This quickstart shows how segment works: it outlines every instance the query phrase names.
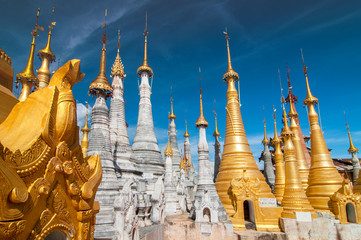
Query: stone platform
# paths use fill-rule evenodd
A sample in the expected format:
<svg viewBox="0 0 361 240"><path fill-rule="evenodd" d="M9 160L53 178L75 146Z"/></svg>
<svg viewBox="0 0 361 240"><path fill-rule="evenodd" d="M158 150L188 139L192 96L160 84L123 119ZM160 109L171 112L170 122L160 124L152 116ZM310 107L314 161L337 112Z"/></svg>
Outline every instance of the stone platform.
<svg viewBox="0 0 361 240"><path fill-rule="evenodd" d="M317 219L313 219L312 222L306 222L298 221L295 219L284 218L280 218L281 230L287 234L287 239L290 240L361 240L361 224L340 224L339 220L335 220L331 215L327 214L320 215Z"/></svg>
<svg viewBox="0 0 361 240"><path fill-rule="evenodd" d="M308 222L296 221L296 219L280 218L280 225L283 232L266 232L251 230L235 230L232 235L223 224L214 224L208 223L204 225L195 222L187 217L189 215L176 215L166 217L164 224L154 227L141 236L141 240L226 240L361 240L361 224L341 224L331 216L321 215L317 219L313 219L312 222Z"/></svg>

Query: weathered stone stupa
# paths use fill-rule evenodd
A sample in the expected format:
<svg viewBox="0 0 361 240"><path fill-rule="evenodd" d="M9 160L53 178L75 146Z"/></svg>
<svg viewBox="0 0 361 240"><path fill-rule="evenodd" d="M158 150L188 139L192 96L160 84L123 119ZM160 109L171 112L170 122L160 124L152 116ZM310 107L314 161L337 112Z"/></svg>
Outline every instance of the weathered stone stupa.
<svg viewBox="0 0 361 240"><path fill-rule="evenodd" d="M180 171L179 167L181 160L181 158L178 146L176 132L177 134L175 122L176 116L174 113L173 108L173 98L171 95L171 111L168 117L169 120L170 118L170 143L173 151L173 155L172 159L173 169L176 173L178 176Z"/></svg>
<svg viewBox="0 0 361 240"><path fill-rule="evenodd" d="M180 214L181 212L180 204L179 203L176 189L175 172L173 169L172 159L173 153L173 151L170 144L169 137L168 138L168 142L164 152L165 158L165 173L164 184L165 206L165 216L172 215Z"/></svg>
<svg viewBox="0 0 361 240"><path fill-rule="evenodd" d="M96 218L95 234L95 238L100 239L105 239L110 236L114 236L118 233L114 226L114 201L119 192L118 191L120 186L116 176L111 149L109 129L109 113L106 101L107 97L110 97L112 92L112 88L106 76L106 51L105 47L106 41L106 36L105 32L102 38L103 45L100 64L100 72L94 81L90 83L89 89L90 93L97 97L92 110L92 120L91 129L89 137L88 156L99 155L101 160L102 170L102 180L95 198L99 201L100 211Z"/></svg>
<svg viewBox="0 0 361 240"><path fill-rule="evenodd" d="M270 142L267 137L266 126L266 122L264 118L264 138L262 141L263 146L264 144L264 148L261 159L264 161L264 174L267 182L271 189L274 189L275 181L275 174L273 168L272 158L270 150L269 151Z"/></svg>
<svg viewBox="0 0 361 240"><path fill-rule="evenodd" d="M164 166L161 154L155 134L153 121L152 106L150 98L151 94L151 88L149 84L149 78L153 77L153 70L148 66L147 55L147 39L148 33L146 24L144 33L145 39L143 64L138 68L137 73L141 80L139 87L139 92L140 98L138 119L135 136L132 147L133 152L133 156L136 160L139 166L141 171L143 171L143 176L147 181L146 189L148 193L152 193L154 190L154 185L158 178L164 174Z"/></svg>
<svg viewBox="0 0 361 240"><path fill-rule="evenodd" d="M195 208L195 222L208 222L215 223L227 221L228 219L226 212L220 200L215 187L212 177L212 172L210 164L209 155L209 149L206 137L206 128L208 127L208 123L203 114L202 90L200 88L200 115L196 122L196 126L199 130L198 153L198 181L194 204Z"/></svg>
<svg viewBox="0 0 361 240"><path fill-rule="evenodd" d="M132 178L136 179L141 177L142 173L138 169L138 167L134 158L131 157L133 153L129 141L127 126L125 118L125 107L123 95L124 93L124 78L127 76L124 72L124 67L122 63L121 59L119 55L120 41L120 34L118 30L118 44L117 55L114 63L112 67L111 76L113 78L112 89L113 87L113 92L110 105L110 127L110 135L112 150L112 154L116 163L117 170L121 177L121 181L126 181L126 179Z"/></svg>

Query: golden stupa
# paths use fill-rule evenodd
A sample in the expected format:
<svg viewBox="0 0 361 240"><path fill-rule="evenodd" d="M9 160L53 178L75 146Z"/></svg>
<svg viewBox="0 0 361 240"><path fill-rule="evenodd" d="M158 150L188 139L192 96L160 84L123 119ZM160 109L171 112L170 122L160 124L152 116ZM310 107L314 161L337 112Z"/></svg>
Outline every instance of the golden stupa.
<svg viewBox="0 0 361 240"><path fill-rule="evenodd" d="M281 148L281 142L282 142L278 135L277 128L275 109L274 110L274 115L273 113L274 123L274 138L272 139L272 143L274 146L275 171L275 179L274 194L277 199L278 203L281 203L283 198L284 191L285 185L285 167L283 154Z"/></svg>
<svg viewBox="0 0 361 240"><path fill-rule="evenodd" d="M290 126L293 133L292 137L292 141L296 152L296 156L298 168L299 176L301 180L304 190L306 190L308 186L308 180L309 170L307 162L304 153L300 136L299 135L299 128L296 122L296 117L298 117L297 111L296 113L294 109L293 99L291 97L290 99L290 110L288 114L291 120Z"/></svg>
<svg viewBox="0 0 361 240"><path fill-rule="evenodd" d="M308 182L308 187L306 193L312 206L317 210L321 211L332 212L333 208L330 198L332 195L342 187L342 179L333 163L322 133L318 120L318 114L316 113L314 105L318 103L318 99L312 95L309 85L307 73L307 68L303 60L303 68L306 82L307 96L303 104L308 106L308 117L310 125L311 139L311 165Z"/></svg>
<svg viewBox="0 0 361 240"><path fill-rule="evenodd" d="M307 197L303 188L299 173L298 167L298 163L296 157L296 149L292 141L292 139L295 133L290 129L288 125L286 111L283 105L283 114L284 126L283 130L281 134L284 140L285 171L285 185L283 197L282 202L283 211L281 216L287 218L296 218L296 212L310 212L313 218L317 218L317 215L311 205Z"/></svg>
<svg viewBox="0 0 361 240"><path fill-rule="evenodd" d="M244 229L244 220L243 205L246 200L251 201L254 208L255 218L255 222L258 230L272 230L279 231L278 224L278 218L283 208L271 207L264 208L259 204L260 199L272 199L276 200L262 173L260 172L254 159L245 133L244 127L240 110L240 104L235 84L239 79L238 74L233 70L231 61L229 45L229 38L227 32L225 32L227 44L228 62L228 68L226 73L224 74L223 79L228 85L227 94L227 104L226 109L227 113L225 137L223 154L215 184L219 197L232 221L236 229Z"/></svg>

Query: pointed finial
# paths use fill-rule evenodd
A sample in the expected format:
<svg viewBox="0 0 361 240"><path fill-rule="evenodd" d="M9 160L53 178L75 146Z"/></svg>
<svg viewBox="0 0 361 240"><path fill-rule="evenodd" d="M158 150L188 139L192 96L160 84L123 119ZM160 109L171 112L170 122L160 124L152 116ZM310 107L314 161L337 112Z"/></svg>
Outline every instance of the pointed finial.
<svg viewBox="0 0 361 240"><path fill-rule="evenodd" d="M44 49L39 50L38 55L41 58L39 59L47 58L49 58L48 59L50 63L55 61L55 55L52 51L50 45L51 38L53 26L55 26L56 22L53 21L54 9L53 7L51 17L51 21L49 26L49 30L47 43Z"/></svg>
<svg viewBox="0 0 361 240"><path fill-rule="evenodd" d="M146 10L145 23L145 27L144 34L145 38L144 45L144 56L143 63L137 70L138 77L139 76L141 76L142 72L147 72L150 78L151 77L153 76L153 70L149 67L147 59L147 38L148 34L147 25L147 12Z"/></svg>
<svg viewBox="0 0 361 240"><path fill-rule="evenodd" d="M170 90L171 88L171 99L170 97L171 103L171 112L168 117L170 119L176 119L176 116L173 111L173 105L172 90L172 84Z"/></svg>
<svg viewBox="0 0 361 240"><path fill-rule="evenodd" d="M280 139L278 135L277 129L276 114L276 110L274 106L273 107L273 111L274 127L274 137L272 141L273 144L276 143L280 142Z"/></svg>
<svg viewBox="0 0 361 240"><path fill-rule="evenodd" d="M289 72L292 71L288 68L288 64L286 63L287 74L288 88L288 95L286 99L285 98L286 102L290 102L290 98L292 98L293 102L294 103L298 101L298 99L292 92L292 87L291 85Z"/></svg>
<svg viewBox="0 0 361 240"><path fill-rule="evenodd" d="M347 129L349 138L349 142L350 146L348 150L349 153L354 153L359 152L358 148L355 147L352 140L349 128L346 117L346 114L344 110L345 123L347 124L345 124Z"/></svg>
<svg viewBox="0 0 361 240"><path fill-rule="evenodd" d="M187 124L187 120L185 120L186 128L186 133L185 131L184 137L190 137L190 134L188 133Z"/></svg>
<svg viewBox="0 0 361 240"><path fill-rule="evenodd" d="M265 113L265 109L263 105L264 118L263 123L264 121L264 139L262 141L263 144L265 144L269 143L269 141L267 137L266 126Z"/></svg>
<svg viewBox="0 0 361 240"><path fill-rule="evenodd" d="M215 116L215 130L213 134L214 137L219 137L221 135L218 130L217 122L217 118L216 105L216 100L214 99L215 110L213 111Z"/></svg>
<svg viewBox="0 0 361 240"><path fill-rule="evenodd" d="M303 55L302 47L301 49L302 60L303 64L303 68L306 81L307 96L305 100L303 101L304 105L316 104L318 103L318 99L312 95L309 84L307 73L307 67L306 67Z"/></svg>
<svg viewBox="0 0 361 240"><path fill-rule="evenodd" d="M284 95L283 94L283 90L281 78L280 69L278 69L279 79L280 83L281 95L281 103L284 103L285 101Z"/></svg>
<svg viewBox="0 0 361 240"><path fill-rule="evenodd" d="M119 55L120 43L120 37L121 37L120 33L120 29L118 29L118 37L117 50L117 51Z"/></svg>
<svg viewBox="0 0 361 240"><path fill-rule="evenodd" d="M146 10L145 24L144 36L147 37L148 33L147 28L147 12Z"/></svg>
<svg viewBox="0 0 361 240"><path fill-rule="evenodd" d="M200 115L196 122L196 127L198 127L203 126L208 127L208 123L205 118L203 114L203 107L202 94L202 90L200 85L200 114ZM200 77L200 84L201 84L202 77ZM200 69L199 67L199 71L200 73Z"/></svg>
<svg viewBox="0 0 361 240"><path fill-rule="evenodd" d="M232 66L230 53L229 40L230 39L228 34L227 27L226 27L225 31L222 33L225 34L225 38L227 43L227 47L228 65L227 71L223 76L223 81L226 82L231 81L235 81L239 80L239 76L237 72L234 71Z"/></svg>

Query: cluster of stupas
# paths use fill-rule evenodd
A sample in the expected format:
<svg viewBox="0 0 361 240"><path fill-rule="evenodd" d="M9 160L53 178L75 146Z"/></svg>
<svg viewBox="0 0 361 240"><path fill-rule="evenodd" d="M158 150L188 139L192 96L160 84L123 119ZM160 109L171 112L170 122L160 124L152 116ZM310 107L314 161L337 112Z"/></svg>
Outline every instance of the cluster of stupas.
<svg viewBox="0 0 361 240"><path fill-rule="evenodd" d="M88 171L95 169L91 160L96 154L100 156L101 172L94 175L100 183L94 185L93 191L81 192L88 188L74 186L75 178L70 178L57 184L68 184L69 198L81 193L84 199L90 199L96 191L96 197L87 205L81 200L75 209L92 207L90 219L96 214L95 221L91 220L81 227L70 227L62 222L52 228L45 228L46 211L40 216L31 216L40 219L38 224L24 227L16 225L16 231L28 230L28 236L24 233L20 239L43 239L47 236L66 237L81 239L163 239L162 226L168 239L217 239L236 239L246 229L269 232L286 232L288 239L335 239L336 235L343 236L350 229L343 223L361 223L361 188L360 163L356 154L358 150L353 144L348 125L347 127L350 143L349 151L352 155L353 179L342 178L332 160L319 124L318 114L315 109L318 99L312 95L306 66L303 60L307 96L303 103L307 106L310 129L311 152L306 146L295 104L297 97L293 94L288 74L289 94L283 102L283 127L279 137L275 110L274 115L274 139L268 139L264 119L264 149L261 158L264 162L264 174L259 170L248 143L242 118L236 83L240 77L232 66L228 33L226 32L228 67L222 79L227 85L226 123L223 152L219 141L220 133L217 127L217 113L215 117L214 172L212 170L206 133L208 123L203 114L202 90L200 90L200 114L195 124L199 130L198 151L198 175L193 165L187 122L184 137L184 152L179 151L172 97L167 145L164 151L164 161L160 150L154 129L149 79L153 78L153 69L148 65L147 46L147 24L144 33L144 57L142 65L136 71L141 80L139 87L140 98L138 120L134 140L130 145L125 115L124 90L125 71L119 52L119 33L116 59L111 69L112 85L106 76L106 32L103 33L99 75L89 84L89 92L97 98L92 109L91 129L88 125L88 112L86 116L81 145L67 141L74 159L90 159L81 166L74 163L73 168L65 162L62 166L54 165L57 173L63 171L68 175L77 170L82 182L89 177L80 168L87 165ZM63 73L68 80L63 66L53 75L54 83L49 85L51 77L48 64L56 60L50 46L51 34L54 23L50 23L47 44L38 54L42 62L36 76L33 69L35 49L35 40L41 28L36 21L29 58L24 71L16 75L16 80L22 84L19 107L29 105L35 97L59 84L58 77ZM1 215L8 208L12 208L13 204L28 201L17 199L18 190L12 190L8 201L14 201L9 205L0 205L0 225L5 227L7 218ZM70 116L49 110L56 116L47 120L50 127L54 120L61 123L70 120L76 120L76 113ZM61 140L67 136L78 137L78 128L60 131ZM59 102L74 102L71 90L59 95ZM9 117L0 128L5 132L10 128L13 117ZM75 198L53 208L70 209ZM0 228L0 235L7 239L15 238L4 228ZM79 71L79 63L72 62L67 65L71 71ZM69 153L60 153L55 158L67 158ZM38 238L32 233L32 228L41 233ZM361 230L360 225L354 225L353 232ZM14 178L0 172L4 179ZM78 222L87 217L78 214ZM327 225L327 231L322 232L319 228ZM286 114L286 101L290 109ZM11 174L24 174L20 170ZM85 228L87 236L80 234ZM39 189L39 193L44 194L45 189ZM110 109L106 104L110 97ZM83 76L78 72L77 80ZM2 154L7 148L0 148ZM81 157L74 155L81 151ZM0 142L7 142L5 137ZM18 218L22 221L21 213Z"/></svg>

